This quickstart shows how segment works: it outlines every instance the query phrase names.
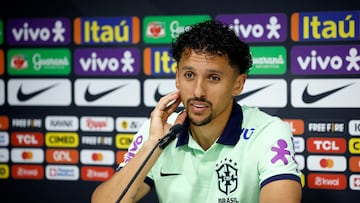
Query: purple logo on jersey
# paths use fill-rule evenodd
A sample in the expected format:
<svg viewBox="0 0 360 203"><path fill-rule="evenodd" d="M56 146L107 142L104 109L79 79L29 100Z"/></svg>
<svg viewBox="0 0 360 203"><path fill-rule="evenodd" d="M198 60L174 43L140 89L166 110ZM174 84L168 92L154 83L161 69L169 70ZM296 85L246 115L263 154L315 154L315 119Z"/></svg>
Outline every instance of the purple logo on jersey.
<svg viewBox="0 0 360 203"><path fill-rule="evenodd" d="M74 70L77 75L122 75L126 76L131 75L135 75L139 74L140 70L139 59L139 53L138 49L134 48L81 48L74 51Z"/></svg>
<svg viewBox="0 0 360 203"><path fill-rule="evenodd" d="M235 32L239 38L247 42L282 42L286 40L287 36L287 19L285 14L279 13L271 13L267 14L249 14L227 15L219 15L215 18L229 25Z"/></svg>
<svg viewBox="0 0 360 203"><path fill-rule="evenodd" d="M290 151L286 149L288 146L287 142L285 140L281 139L280 139L277 141L278 147L273 147L272 146L271 151L273 151L277 153L271 160L271 163L274 163L280 160L281 162L282 160L285 165L289 164L288 163L288 159L287 161L286 155L290 155Z"/></svg>
<svg viewBox="0 0 360 203"><path fill-rule="evenodd" d="M71 34L70 25L70 21L66 18L46 18L40 19L9 19L7 23L7 27L6 31L7 41L10 45L19 45L23 46L30 45L65 45L69 44L70 40L70 32Z"/></svg>
<svg viewBox="0 0 360 203"><path fill-rule="evenodd" d="M292 73L297 74L360 74L360 45L338 45L336 46L296 46L292 48L291 53L291 69Z"/></svg>
<svg viewBox="0 0 360 203"><path fill-rule="evenodd" d="M127 163L133 158L143 143L144 139L143 140L143 135L140 135L135 138L135 139L132 143L132 144L129 148L128 152L124 155L124 162Z"/></svg>

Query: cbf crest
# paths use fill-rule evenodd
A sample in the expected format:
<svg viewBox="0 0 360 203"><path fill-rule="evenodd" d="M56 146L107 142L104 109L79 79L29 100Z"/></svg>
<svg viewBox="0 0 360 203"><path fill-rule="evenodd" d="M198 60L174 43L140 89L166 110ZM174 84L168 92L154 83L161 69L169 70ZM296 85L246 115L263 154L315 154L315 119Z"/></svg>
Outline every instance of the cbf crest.
<svg viewBox="0 0 360 203"><path fill-rule="evenodd" d="M218 180L218 186L219 190L227 195L231 194L233 192L237 189L238 185L238 174L237 163L230 159L226 158L223 160L219 162L221 163L216 164L216 169Z"/></svg>

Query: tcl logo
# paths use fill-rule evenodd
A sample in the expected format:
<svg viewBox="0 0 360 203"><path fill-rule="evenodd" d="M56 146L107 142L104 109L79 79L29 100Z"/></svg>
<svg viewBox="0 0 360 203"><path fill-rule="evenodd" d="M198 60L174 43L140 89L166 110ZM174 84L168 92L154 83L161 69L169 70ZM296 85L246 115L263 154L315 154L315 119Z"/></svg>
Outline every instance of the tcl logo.
<svg viewBox="0 0 360 203"><path fill-rule="evenodd" d="M12 133L11 134L11 144L14 146L29 146L38 147L43 146L43 134L39 132L14 132Z"/></svg>
<svg viewBox="0 0 360 203"><path fill-rule="evenodd" d="M46 161L49 163L62 163L71 164L75 164L79 162L79 153L77 150L73 149L47 149L46 154Z"/></svg>
<svg viewBox="0 0 360 203"><path fill-rule="evenodd" d="M343 138L309 138L308 137L307 142L308 151L314 153L335 153L340 154L345 152L346 150L346 140Z"/></svg>

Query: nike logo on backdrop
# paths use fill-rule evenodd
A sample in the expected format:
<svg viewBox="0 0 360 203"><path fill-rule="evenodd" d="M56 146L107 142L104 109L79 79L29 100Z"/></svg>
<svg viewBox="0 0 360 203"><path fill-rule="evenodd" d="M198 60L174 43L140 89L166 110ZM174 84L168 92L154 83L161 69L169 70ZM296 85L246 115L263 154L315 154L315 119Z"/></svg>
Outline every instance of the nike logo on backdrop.
<svg viewBox="0 0 360 203"><path fill-rule="evenodd" d="M22 85L20 85L20 87L17 93L17 97L19 101L25 101L29 100L38 95L56 86L58 84L54 84L54 85L49 86L39 90L28 93L24 93L22 89Z"/></svg>
<svg viewBox="0 0 360 203"><path fill-rule="evenodd" d="M351 84L346 85L335 89L324 92L319 94L315 94L311 95L308 91L308 83L303 92L302 97L304 103L313 103L322 99L334 93L351 85Z"/></svg>
<svg viewBox="0 0 360 203"><path fill-rule="evenodd" d="M159 91L159 85L156 89L156 91L154 97L155 101L157 101L158 102L162 97L166 95L167 94L161 94Z"/></svg>
<svg viewBox="0 0 360 203"><path fill-rule="evenodd" d="M103 97L108 94L116 90L125 86L126 84L119 86L105 91L95 94L90 93L89 89L89 85L87 88L85 94L85 100L89 101L90 102L97 100L102 97Z"/></svg>
<svg viewBox="0 0 360 203"><path fill-rule="evenodd" d="M237 102L245 98L246 97L247 97L266 88L272 85L272 84L262 87L259 87L261 88L255 89L253 90L239 95L234 97L234 98Z"/></svg>

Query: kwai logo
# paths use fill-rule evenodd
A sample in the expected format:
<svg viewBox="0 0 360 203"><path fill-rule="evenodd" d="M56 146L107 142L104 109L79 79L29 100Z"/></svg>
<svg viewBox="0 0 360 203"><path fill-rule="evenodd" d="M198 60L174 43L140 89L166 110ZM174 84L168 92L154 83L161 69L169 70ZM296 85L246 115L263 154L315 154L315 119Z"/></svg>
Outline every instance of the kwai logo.
<svg viewBox="0 0 360 203"><path fill-rule="evenodd" d="M126 16L124 17L113 17L91 18L76 18L74 21L74 43L79 45L82 44L137 44L140 39L140 23L138 17L132 16Z"/></svg>
<svg viewBox="0 0 360 203"><path fill-rule="evenodd" d="M206 19L210 19L210 16L206 15L182 15L180 16L146 16L143 21L143 39L145 43L152 44L156 43L159 44L167 44L171 43L172 39L175 38L186 29L187 26L197 23Z"/></svg>
<svg viewBox="0 0 360 203"><path fill-rule="evenodd" d="M292 73L297 74L360 74L360 45L338 45L336 46L296 46L291 49L291 69Z"/></svg>
<svg viewBox="0 0 360 203"><path fill-rule="evenodd" d="M229 25L235 32L239 38L247 42L284 42L287 38L287 18L285 14L281 13L276 13L262 14L256 13L258 14L249 14L227 15L219 15L215 18Z"/></svg>
<svg viewBox="0 0 360 203"><path fill-rule="evenodd" d="M74 68L76 74L81 75L117 75L121 76L134 75L138 75L140 71L140 62L139 64L140 57L139 52L137 48L97 48L92 48L90 49L79 49L75 50L74 57L75 64Z"/></svg>
<svg viewBox="0 0 360 203"><path fill-rule="evenodd" d="M8 19L7 24L6 30L7 42L11 45L18 45L22 46L27 45L65 45L69 44L70 40L70 34L71 32L70 27L70 23L69 19L65 18L36 18L32 19Z"/></svg>
<svg viewBox="0 0 360 203"><path fill-rule="evenodd" d="M293 13L291 17L291 36L292 40L297 42L302 41L330 41L359 40L359 21L360 21L359 17L360 11L337 11L335 12L315 12Z"/></svg>

